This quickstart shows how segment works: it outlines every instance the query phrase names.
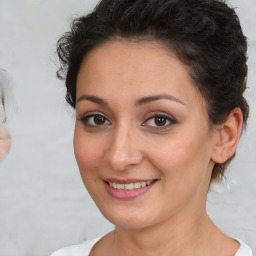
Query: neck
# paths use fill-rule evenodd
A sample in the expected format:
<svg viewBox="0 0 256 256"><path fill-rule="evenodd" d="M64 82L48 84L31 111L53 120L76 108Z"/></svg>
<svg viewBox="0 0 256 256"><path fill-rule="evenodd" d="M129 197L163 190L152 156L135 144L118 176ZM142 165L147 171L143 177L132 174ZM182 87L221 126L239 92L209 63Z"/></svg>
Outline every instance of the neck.
<svg viewBox="0 0 256 256"><path fill-rule="evenodd" d="M113 246L114 251L113 256L122 254L123 256L130 255L143 255L148 256L155 255L153 256L159 255L163 256L168 255L176 256L177 255L181 256L194 255L209 255L205 252L204 247L209 250L211 238L213 231L216 227L209 218L205 210L203 211L196 210L193 215L184 217L185 216L175 216L169 220L150 227L132 230L123 229L117 226L113 234L114 241ZM203 253L198 253L200 249Z"/></svg>

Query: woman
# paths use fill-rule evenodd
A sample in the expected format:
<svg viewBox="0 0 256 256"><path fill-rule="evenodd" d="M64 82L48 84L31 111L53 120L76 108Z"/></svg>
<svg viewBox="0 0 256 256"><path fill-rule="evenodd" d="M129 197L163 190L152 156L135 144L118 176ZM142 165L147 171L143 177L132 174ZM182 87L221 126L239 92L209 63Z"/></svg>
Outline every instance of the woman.
<svg viewBox="0 0 256 256"><path fill-rule="evenodd" d="M92 13L74 20L70 32L66 33L58 42L58 53L61 63L58 76L66 81L67 93L66 98L68 103L75 108L77 117L74 138L74 151L83 181L88 191L104 216L115 225L115 230L99 238L59 250L52 256L75 255L110 256L121 255L189 255L248 256L252 255L250 248L241 241L227 236L211 221L206 212L206 197L211 180L222 177L227 165L234 156L242 129L246 125L249 109L243 94L245 90L247 70L246 59L247 44L235 12L222 1L212 0L148 0L102 0Z"/></svg>

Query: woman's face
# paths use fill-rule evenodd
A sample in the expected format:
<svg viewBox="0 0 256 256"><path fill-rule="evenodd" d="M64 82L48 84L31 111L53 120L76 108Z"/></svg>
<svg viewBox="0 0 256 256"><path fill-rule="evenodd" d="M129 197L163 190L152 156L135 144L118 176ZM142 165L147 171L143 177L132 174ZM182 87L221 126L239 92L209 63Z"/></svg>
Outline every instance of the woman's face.
<svg viewBox="0 0 256 256"><path fill-rule="evenodd" d="M107 42L92 51L83 61L79 71L77 82L77 97L76 114L77 118L74 136L74 151L83 181L88 191L105 217L115 225L125 228L139 228L151 226L178 217L187 218L205 209L205 202L213 166L211 159L214 142L214 134L210 132L205 103L193 85L185 67L171 52L158 43L154 42L134 42L122 40Z"/></svg>

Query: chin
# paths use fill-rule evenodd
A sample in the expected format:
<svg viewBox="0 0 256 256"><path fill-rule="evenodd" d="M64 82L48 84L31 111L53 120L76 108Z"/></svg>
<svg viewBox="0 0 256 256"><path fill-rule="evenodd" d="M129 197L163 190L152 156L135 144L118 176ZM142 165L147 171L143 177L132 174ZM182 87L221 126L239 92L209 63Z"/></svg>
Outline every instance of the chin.
<svg viewBox="0 0 256 256"><path fill-rule="evenodd" d="M122 208L124 209L114 209L114 210L110 212L108 208L106 212L102 209L100 209L105 218L117 227L119 227L125 229L142 229L154 224L154 219L151 213L143 212L136 210L132 209L128 209Z"/></svg>

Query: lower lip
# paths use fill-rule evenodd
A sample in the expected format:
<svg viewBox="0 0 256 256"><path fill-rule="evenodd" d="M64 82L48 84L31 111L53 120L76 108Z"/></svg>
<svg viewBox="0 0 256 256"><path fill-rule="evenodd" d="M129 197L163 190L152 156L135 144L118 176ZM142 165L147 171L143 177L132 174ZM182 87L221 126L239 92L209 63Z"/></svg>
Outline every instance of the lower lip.
<svg viewBox="0 0 256 256"><path fill-rule="evenodd" d="M104 182L105 187L108 193L113 197L120 200L130 200L138 197L144 194L150 190L156 183L156 181L153 181L150 185L136 189L128 190L122 190L116 189L112 187L106 182Z"/></svg>

